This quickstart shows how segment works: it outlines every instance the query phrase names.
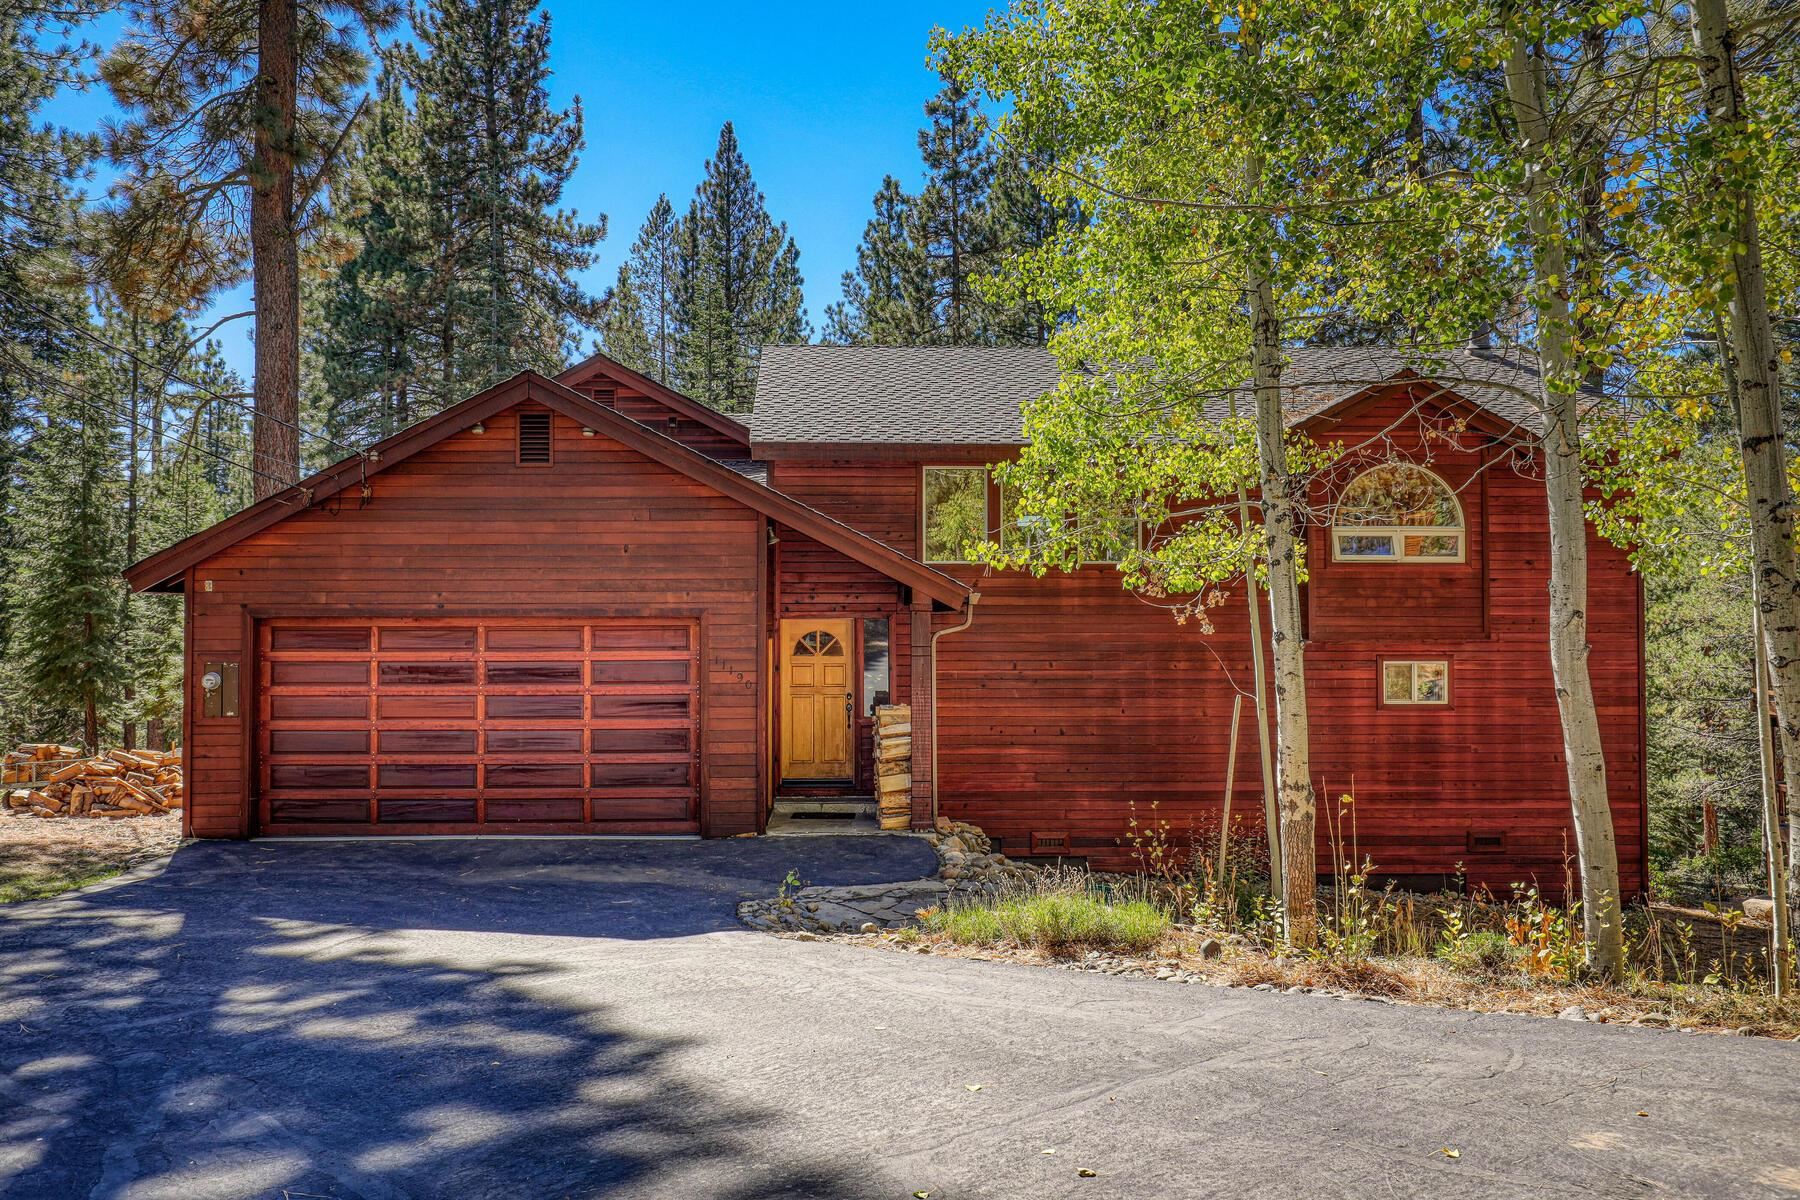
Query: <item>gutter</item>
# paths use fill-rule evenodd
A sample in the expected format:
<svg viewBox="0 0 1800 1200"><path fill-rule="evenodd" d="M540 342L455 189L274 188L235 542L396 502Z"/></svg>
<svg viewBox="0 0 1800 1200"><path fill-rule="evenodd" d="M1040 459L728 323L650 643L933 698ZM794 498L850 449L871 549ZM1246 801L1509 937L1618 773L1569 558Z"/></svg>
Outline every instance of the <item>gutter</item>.
<svg viewBox="0 0 1800 1200"><path fill-rule="evenodd" d="M972 625L976 606L982 596L979 591L971 591L968 597L963 620L958 625L931 633L932 652L930 674L930 683L932 704L930 721L931 747L930 759L932 781L931 808L932 827L934 831L939 817L938 801L940 780L938 764L939 756L938 723L939 701L938 680L938 642L946 636L967 630Z"/></svg>

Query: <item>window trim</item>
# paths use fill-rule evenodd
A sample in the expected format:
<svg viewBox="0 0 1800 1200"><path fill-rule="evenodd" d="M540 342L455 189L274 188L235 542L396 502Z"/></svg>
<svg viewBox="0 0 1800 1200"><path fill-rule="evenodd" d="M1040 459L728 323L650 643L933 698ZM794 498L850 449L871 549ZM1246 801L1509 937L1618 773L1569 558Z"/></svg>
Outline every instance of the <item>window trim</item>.
<svg viewBox="0 0 1800 1200"><path fill-rule="evenodd" d="M929 472L938 471L976 472L982 476L983 522L984 537L994 537L992 495L994 484L991 471L986 464L965 463L927 463L921 465L918 476L918 546L920 562L935 566L970 566L979 565L966 558L940 559L929 557L929 529L926 480Z"/></svg>
<svg viewBox="0 0 1800 1200"><path fill-rule="evenodd" d="M1327 527L1332 562L1354 564L1425 564L1450 565L1466 564L1468 557L1468 521L1463 505L1455 490L1437 473L1422 465L1408 462L1375 463L1349 481L1351 487L1368 473L1384 466L1397 466L1424 473L1445 490L1456 510L1457 524L1449 526L1340 525L1337 521L1337 504L1333 506L1331 523ZM1404 538L1408 536L1455 537L1456 555L1406 555ZM1346 536L1386 537L1396 552L1391 555L1346 554L1342 552L1340 539Z"/></svg>
<svg viewBox="0 0 1800 1200"><path fill-rule="evenodd" d="M1378 658L1375 679L1378 707L1392 709L1438 711L1455 708L1457 695L1455 658L1450 654L1432 655L1386 655ZM1388 668L1393 665L1419 666L1440 664L1444 667L1445 699L1441 701L1417 700L1392 700L1387 697L1386 682ZM1417 689L1416 669L1412 674L1413 687L1415 694Z"/></svg>

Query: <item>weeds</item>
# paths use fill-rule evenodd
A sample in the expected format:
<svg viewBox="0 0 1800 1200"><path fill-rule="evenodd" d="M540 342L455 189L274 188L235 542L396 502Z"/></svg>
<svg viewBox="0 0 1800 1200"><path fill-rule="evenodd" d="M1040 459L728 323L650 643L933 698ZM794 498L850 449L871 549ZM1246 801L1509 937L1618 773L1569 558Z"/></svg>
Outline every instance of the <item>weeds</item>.
<svg viewBox="0 0 1800 1200"><path fill-rule="evenodd" d="M1152 950L1173 925L1169 912L1143 899L1109 899L1088 888L1072 889L1064 884L1006 897L993 904L959 904L926 915L926 928L962 945L988 946L1011 945L1062 957L1091 949L1116 954L1140 954Z"/></svg>

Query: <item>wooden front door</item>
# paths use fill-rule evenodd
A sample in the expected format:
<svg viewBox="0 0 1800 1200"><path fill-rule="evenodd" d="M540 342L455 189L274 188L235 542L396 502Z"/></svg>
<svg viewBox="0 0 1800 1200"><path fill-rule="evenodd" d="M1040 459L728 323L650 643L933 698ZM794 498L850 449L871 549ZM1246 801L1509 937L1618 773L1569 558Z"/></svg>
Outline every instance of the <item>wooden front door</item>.
<svg viewBox="0 0 1800 1200"><path fill-rule="evenodd" d="M788 780L848 780L854 775L854 756L851 734L854 699L852 621L790 619L782 621L782 774Z"/></svg>

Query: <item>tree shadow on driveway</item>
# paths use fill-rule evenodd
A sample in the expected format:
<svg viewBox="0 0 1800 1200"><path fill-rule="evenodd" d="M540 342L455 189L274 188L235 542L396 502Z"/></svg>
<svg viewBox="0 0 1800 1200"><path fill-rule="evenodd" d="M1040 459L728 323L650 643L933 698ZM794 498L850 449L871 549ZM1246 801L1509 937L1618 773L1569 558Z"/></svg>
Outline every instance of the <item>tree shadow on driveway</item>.
<svg viewBox="0 0 1800 1200"><path fill-rule="evenodd" d="M907 850L834 864L820 848L742 843L433 843L190 846L157 878L11 910L0 921L0 1196L222 1197L853 1196L864 1192L828 1158L784 1160L757 1133L780 1114L698 1084L678 1060L712 1030L680 1038L652 1031L584 974L609 953L603 939L677 938L729 929L740 890L772 891L788 867L835 878L917 865Z"/></svg>

